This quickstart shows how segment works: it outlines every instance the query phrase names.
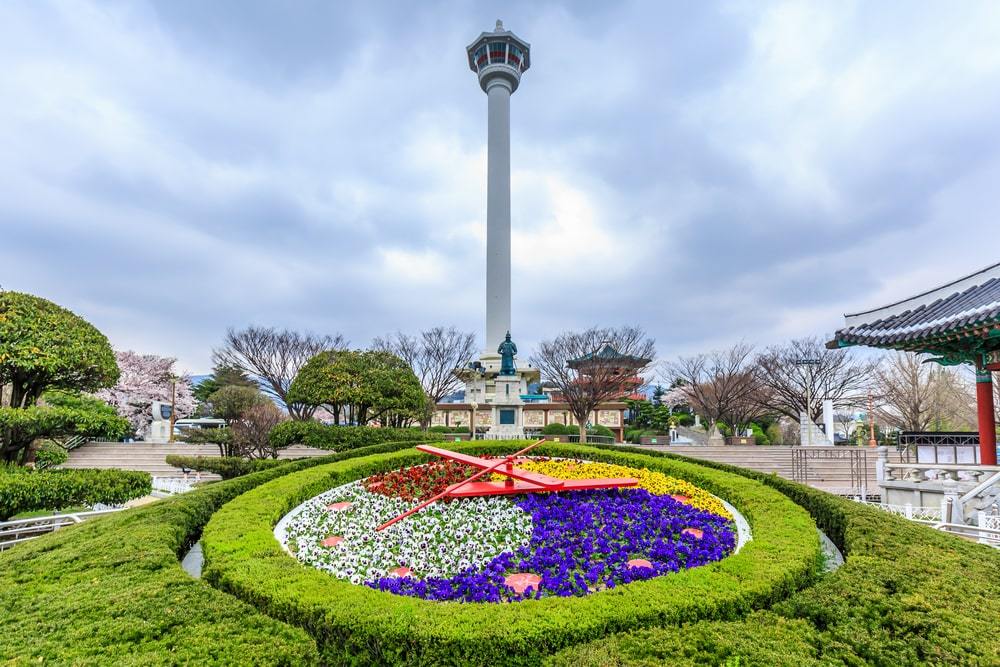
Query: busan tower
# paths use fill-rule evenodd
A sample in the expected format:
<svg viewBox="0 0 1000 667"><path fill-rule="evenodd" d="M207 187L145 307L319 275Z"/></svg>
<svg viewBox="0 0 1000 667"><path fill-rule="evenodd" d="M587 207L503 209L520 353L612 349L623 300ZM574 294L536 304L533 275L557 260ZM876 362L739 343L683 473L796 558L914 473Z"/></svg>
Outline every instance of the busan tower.
<svg viewBox="0 0 1000 667"><path fill-rule="evenodd" d="M485 357L496 356L495 350L510 330L511 318L511 225L510 192L510 96L517 90L522 73L530 67L530 45L502 27L502 21L497 20L494 32L483 32L467 49L468 63L472 71L477 73L481 88L488 95L488 179L487 202L487 293Z"/></svg>

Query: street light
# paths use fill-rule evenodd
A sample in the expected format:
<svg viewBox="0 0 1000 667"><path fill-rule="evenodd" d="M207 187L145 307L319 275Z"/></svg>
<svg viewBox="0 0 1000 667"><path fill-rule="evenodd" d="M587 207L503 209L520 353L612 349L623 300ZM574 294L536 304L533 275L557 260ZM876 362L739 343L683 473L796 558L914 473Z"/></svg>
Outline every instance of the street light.
<svg viewBox="0 0 1000 667"><path fill-rule="evenodd" d="M868 392L868 408L869 430L869 447L877 447L877 442L875 434L875 430L873 406L873 400L872 393Z"/></svg>
<svg viewBox="0 0 1000 667"><path fill-rule="evenodd" d="M470 406L472 413L472 421L470 431L472 441L476 440L477 433L476 424L476 415L478 407L478 403L474 400L470 402Z"/></svg>
<svg viewBox="0 0 1000 667"><path fill-rule="evenodd" d="M813 425L811 413L812 397L813 368L821 364L820 358L801 358L794 361L797 366L806 366L808 371L808 378L806 390L806 416L808 424L807 427L807 445L812 447L813 441L812 437L813 429Z"/></svg>

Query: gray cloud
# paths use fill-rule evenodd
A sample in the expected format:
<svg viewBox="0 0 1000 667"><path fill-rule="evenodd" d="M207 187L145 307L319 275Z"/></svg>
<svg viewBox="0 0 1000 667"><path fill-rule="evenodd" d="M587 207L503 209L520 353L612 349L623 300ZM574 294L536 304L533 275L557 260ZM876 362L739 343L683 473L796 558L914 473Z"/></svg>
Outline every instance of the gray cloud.
<svg viewBox="0 0 1000 667"><path fill-rule="evenodd" d="M256 323L344 333L358 346L387 331L450 323L479 332L484 318L485 100L464 60L464 46L495 20L495 8L460 2L416 3L239 2L45 3L24 1L0 6L0 285L49 297L89 318L119 346L178 356L188 370L202 373L226 326ZM906 12L865 4L513 3L501 7L505 24L533 44L533 66L513 100L514 328L522 350L566 328L637 321L650 330L666 357L746 338L765 344L791 336L830 333L844 312L884 303L995 261L1000 91L1000 11L993 3L909 4Z"/></svg>

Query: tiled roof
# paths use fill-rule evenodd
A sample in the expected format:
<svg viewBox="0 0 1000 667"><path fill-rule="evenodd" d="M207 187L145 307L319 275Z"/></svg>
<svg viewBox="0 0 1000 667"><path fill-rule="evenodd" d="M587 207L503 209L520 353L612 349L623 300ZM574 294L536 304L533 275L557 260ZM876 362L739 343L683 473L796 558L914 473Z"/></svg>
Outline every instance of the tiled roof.
<svg viewBox="0 0 1000 667"><path fill-rule="evenodd" d="M846 327L838 331L830 346L862 345L900 349L935 349L943 343L981 334L985 330L1000 325L1000 263L983 270L924 293L882 308L846 316Z"/></svg>
<svg viewBox="0 0 1000 667"><path fill-rule="evenodd" d="M572 367L585 364L591 361L598 360L604 362L616 362L625 365L646 365L650 360L631 355L622 354L613 346L609 343L603 343L601 348L594 352L588 353L578 358L572 359L567 362L568 366Z"/></svg>

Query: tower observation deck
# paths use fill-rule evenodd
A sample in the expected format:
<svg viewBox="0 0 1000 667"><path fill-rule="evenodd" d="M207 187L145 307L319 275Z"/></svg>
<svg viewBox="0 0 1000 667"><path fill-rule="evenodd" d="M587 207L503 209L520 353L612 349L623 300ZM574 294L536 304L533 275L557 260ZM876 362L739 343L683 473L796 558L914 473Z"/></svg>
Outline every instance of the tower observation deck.
<svg viewBox="0 0 1000 667"><path fill-rule="evenodd" d="M467 49L468 63L471 70L477 74L481 88L488 95L488 184L487 207L487 300L485 349L488 356L503 341L511 326L511 225L510 202L510 95L518 89L521 76L530 66L530 45L502 27L502 22L498 20L494 32L483 32Z"/></svg>

